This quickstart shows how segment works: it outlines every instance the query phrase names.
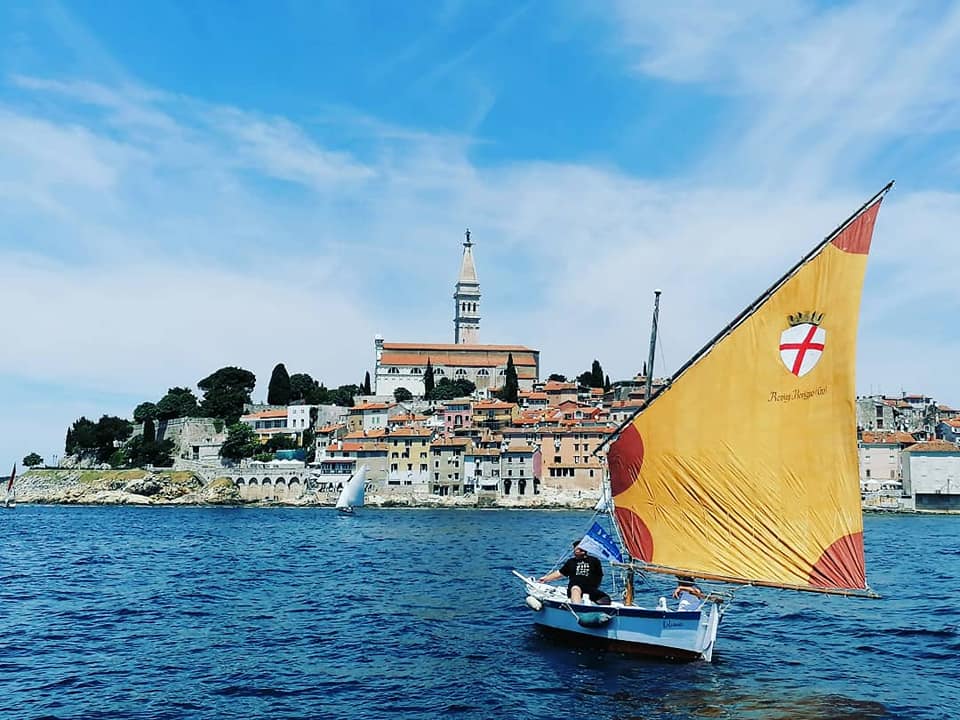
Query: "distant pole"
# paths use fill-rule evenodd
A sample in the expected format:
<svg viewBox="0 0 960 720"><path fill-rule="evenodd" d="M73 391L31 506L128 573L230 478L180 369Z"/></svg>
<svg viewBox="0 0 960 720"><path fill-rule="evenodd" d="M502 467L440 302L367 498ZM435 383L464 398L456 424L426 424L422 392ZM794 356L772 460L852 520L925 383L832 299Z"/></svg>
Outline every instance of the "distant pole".
<svg viewBox="0 0 960 720"><path fill-rule="evenodd" d="M651 331L647 369L647 376L645 379L645 403L648 402L651 396L656 342L657 335L659 304L661 290L655 289L655 301L652 320Z"/></svg>

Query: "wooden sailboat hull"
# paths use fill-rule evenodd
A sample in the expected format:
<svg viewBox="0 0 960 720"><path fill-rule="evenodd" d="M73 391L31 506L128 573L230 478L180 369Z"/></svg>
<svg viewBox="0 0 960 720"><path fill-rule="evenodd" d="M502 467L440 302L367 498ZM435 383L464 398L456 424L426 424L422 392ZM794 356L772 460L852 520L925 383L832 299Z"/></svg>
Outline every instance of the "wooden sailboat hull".
<svg viewBox="0 0 960 720"><path fill-rule="evenodd" d="M719 608L714 603L706 604L701 611L689 612L647 609L617 604L608 606L585 605L542 599L542 609L535 611L534 623L545 635L584 646L604 648L620 652L656 657L677 661L711 660L720 618ZM590 627L597 615L611 617L608 621Z"/></svg>
<svg viewBox="0 0 960 720"><path fill-rule="evenodd" d="M562 588L539 582L514 570L514 575L522 581L527 593L526 605L534 612L534 624L545 635L585 647L599 647L625 653L650 656L673 661L711 661L722 611L721 606L712 602L705 603L696 611L679 611L659 608L651 609L616 602L610 605L570 602Z"/></svg>

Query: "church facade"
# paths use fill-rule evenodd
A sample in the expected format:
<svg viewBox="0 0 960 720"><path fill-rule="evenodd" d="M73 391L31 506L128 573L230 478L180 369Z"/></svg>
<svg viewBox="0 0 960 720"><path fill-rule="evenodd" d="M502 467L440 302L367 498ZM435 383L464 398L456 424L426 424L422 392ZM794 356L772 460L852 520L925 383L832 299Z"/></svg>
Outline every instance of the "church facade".
<svg viewBox="0 0 960 720"><path fill-rule="evenodd" d="M530 390L539 379L539 351L518 345L484 345L479 343L480 307L481 292L472 251L473 245L469 229L465 235L461 266L454 294L454 342L425 344L387 342L380 336L375 337L375 395L389 395L399 388L405 388L417 397L424 394L423 375L429 362L433 368L435 383L442 378L470 380L479 390L492 390L504 386L508 359L512 355L520 390Z"/></svg>

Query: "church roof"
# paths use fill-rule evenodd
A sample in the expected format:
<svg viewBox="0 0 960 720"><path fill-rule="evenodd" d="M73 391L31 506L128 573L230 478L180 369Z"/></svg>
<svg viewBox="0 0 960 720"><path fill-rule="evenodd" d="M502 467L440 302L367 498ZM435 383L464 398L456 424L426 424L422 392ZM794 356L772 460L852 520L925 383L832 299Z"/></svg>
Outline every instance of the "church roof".
<svg viewBox="0 0 960 720"><path fill-rule="evenodd" d="M480 367L497 367L505 364L505 358L480 354L448 352L441 353L437 351L415 349L417 350L400 353L383 353L380 361L381 365L406 366L424 366L429 359L433 366ZM536 361L531 357L524 357L514 357L514 362L516 367L531 366L536 366Z"/></svg>

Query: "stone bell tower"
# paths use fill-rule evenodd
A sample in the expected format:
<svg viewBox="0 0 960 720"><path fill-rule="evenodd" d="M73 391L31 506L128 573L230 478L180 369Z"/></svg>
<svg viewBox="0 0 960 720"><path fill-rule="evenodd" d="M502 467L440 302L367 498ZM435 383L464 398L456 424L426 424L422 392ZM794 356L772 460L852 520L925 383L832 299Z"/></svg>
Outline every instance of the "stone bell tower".
<svg viewBox="0 0 960 720"><path fill-rule="evenodd" d="M467 228L465 235L464 247L460 272L455 288L454 298L455 302L455 334L454 343L459 344L479 344L479 327L480 319L479 308L481 295L472 252L471 232Z"/></svg>

